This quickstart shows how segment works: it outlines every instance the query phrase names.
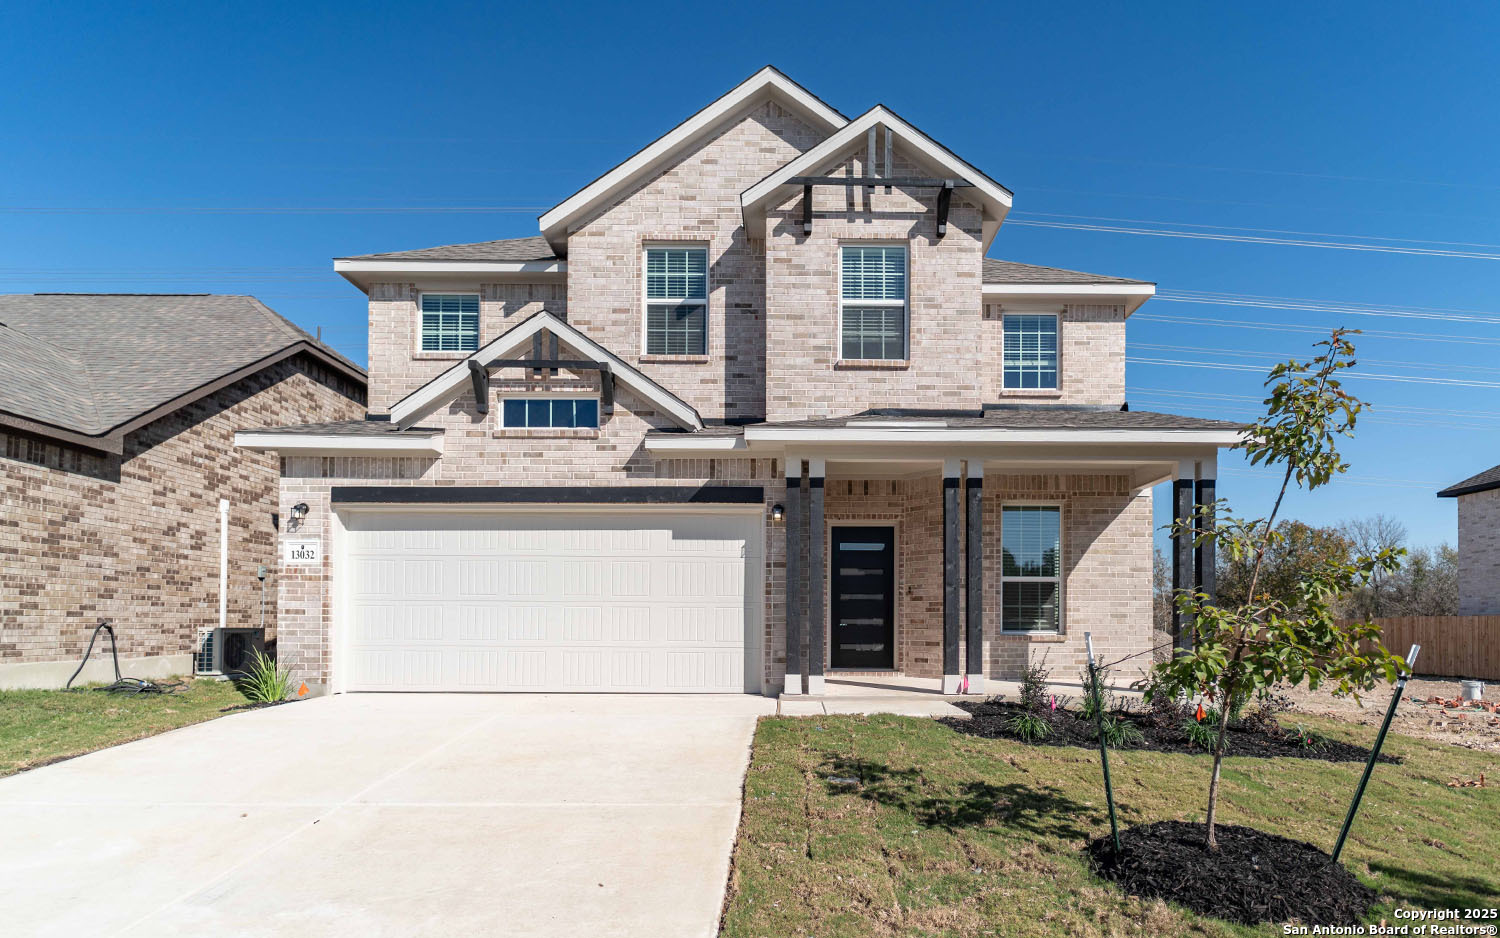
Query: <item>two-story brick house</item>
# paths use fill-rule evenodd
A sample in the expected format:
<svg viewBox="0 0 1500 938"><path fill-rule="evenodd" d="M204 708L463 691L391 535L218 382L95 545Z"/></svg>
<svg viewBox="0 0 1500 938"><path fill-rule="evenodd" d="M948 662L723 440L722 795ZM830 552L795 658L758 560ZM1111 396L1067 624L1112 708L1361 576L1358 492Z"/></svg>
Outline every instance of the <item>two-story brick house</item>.
<svg viewBox="0 0 1500 938"><path fill-rule="evenodd" d="M284 567L280 581L281 653L312 682L334 690L493 690L819 693L826 672L891 672L941 679L944 691L981 690L985 677L1010 678L1044 649L1061 673L1079 667L1085 630L1109 658L1147 649L1151 638L1152 485L1172 478L1179 513L1211 498L1216 451L1238 438L1236 424L1128 410L1124 389L1126 318L1154 292L1153 284L986 258L1013 200L1009 190L880 105L850 120L771 67L764 69L540 217L541 236L336 259L335 268L370 297L370 418L363 422L241 433L240 445L281 453L283 511L303 506L299 537L315 540L314 562ZM1179 582L1191 579L1192 545L1178 545Z"/></svg>

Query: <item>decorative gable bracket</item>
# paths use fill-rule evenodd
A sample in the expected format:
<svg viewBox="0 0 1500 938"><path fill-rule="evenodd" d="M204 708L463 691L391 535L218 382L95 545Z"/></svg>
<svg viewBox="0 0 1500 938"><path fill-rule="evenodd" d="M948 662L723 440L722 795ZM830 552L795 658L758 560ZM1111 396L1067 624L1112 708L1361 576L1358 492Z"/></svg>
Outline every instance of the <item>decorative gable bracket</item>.
<svg viewBox="0 0 1500 938"><path fill-rule="evenodd" d="M803 186L802 222L803 236L809 236L812 231L812 191L814 186L824 185L848 188L883 186L887 188L938 188L937 205L937 234L939 238L945 236L952 194L955 188L973 188L974 184L962 179L947 179L916 177L847 177L825 176L796 176L787 180L787 184Z"/></svg>
<svg viewBox="0 0 1500 938"><path fill-rule="evenodd" d="M555 357L548 359L496 359L484 364L472 359L467 362L471 378L477 411L482 414L489 414L489 378L491 373L506 368L522 368L536 371L545 369L552 373L559 369L579 371L599 371L601 386L600 396L601 412L605 415L613 414L614 396L614 373L609 363L601 361L561 359Z"/></svg>

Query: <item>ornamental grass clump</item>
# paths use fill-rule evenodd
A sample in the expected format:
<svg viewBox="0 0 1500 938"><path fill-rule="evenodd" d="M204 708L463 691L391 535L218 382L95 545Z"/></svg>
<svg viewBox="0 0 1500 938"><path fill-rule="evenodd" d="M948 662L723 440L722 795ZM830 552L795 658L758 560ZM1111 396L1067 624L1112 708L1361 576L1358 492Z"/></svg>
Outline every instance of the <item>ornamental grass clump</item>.
<svg viewBox="0 0 1500 938"><path fill-rule="evenodd" d="M291 669L282 667L275 659L258 650L253 650L250 662L236 677L236 685L243 694L254 703L279 703L292 696L295 686L295 681Z"/></svg>

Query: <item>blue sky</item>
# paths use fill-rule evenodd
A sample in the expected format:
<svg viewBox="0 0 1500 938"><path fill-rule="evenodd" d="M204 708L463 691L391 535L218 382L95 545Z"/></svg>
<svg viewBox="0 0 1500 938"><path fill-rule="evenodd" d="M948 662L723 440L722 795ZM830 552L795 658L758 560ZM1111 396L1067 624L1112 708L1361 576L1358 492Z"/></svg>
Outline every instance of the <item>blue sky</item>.
<svg viewBox="0 0 1500 938"><path fill-rule="evenodd" d="M1349 4L849 5L289 4L11 4L0 13L0 291L10 292L249 292L363 362L364 298L330 270L334 256L535 234L535 216L769 61L850 116L883 102L1015 191L1015 208L990 251L991 256L1157 281L1161 291L1130 322L1129 395L1134 408L1248 418L1259 400L1258 368L1308 349L1318 330L1343 324L1383 333L1358 340L1367 378L1348 384L1377 407L1346 449L1353 472L1320 494L1290 498L1289 513L1318 524L1381 511L1406 523L1417 545L1454 540L1454 505L1432 491L1500 461L1500 395L1500 179L1495 175L1498 6ZM1245 514L1263 513L1272 490L1264 477L1233 458L1224 461L1220 489Z"/></svg>

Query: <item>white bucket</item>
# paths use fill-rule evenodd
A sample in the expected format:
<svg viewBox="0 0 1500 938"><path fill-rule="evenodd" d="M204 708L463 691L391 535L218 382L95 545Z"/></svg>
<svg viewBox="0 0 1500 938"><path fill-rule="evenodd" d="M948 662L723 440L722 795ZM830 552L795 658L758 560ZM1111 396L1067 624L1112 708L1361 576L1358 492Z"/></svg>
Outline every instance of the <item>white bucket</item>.
<svg viewBox="0 0 1500 938"><path fill-rule="evenodd" d="M1481 700L1483 697L1484 685L1481 681L1475 680L1465 680L1461 682L1461 698L1466 701Z"/></svg>

